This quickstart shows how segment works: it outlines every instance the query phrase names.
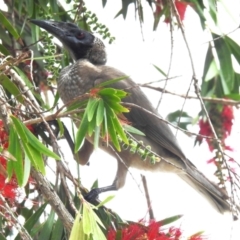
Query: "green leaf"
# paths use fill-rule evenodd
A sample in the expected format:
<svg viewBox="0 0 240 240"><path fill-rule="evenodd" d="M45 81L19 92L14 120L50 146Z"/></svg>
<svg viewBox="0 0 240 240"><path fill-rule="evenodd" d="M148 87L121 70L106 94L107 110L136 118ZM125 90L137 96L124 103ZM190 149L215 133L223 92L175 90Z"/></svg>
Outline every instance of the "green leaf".
<svg viewBox="0 0 240 240"><path fill-rule="evenodd" d="M240 47L237 43L227 36L225 36L225 39L224 37L226 43L230 49L231 52L234 56L238 63L239 65L240 63Z"/></svg>
<svg viewBox="0 0 240 240"><path fill-rule="evenodd" d="M117 96L113 94L108 94L110 95L101 95L102 99L105 101L109 101L117 103L120 103L121 99Z"/></svg>
<svg viewBox="0 0 240 240"><path fill-rule="evenodd" d="M104 101L101 99L100 98L97 111L96 116L96 125L99 126L100 126L103 121L104 113Z"/></svg>
<svg viewBox="0 0 240 240"><path fill-rule="evenodd" d="M79 240L77 239L86 240L90 240L90 238L84 233L83 228L83 224L82 217L80 213L79 212L76 216L71 232L69 240Z"/></svg>
<svg viewBox="0 0 240 240"><path fill-rule="evenodd" d="M25 154L24 165L24 171L23 178L24 176L23 181L23 186L25 186L28 182L31 170L31 162L27 155L28 154Z"/></svg>
<svg viewBox="0 0 240 240"><path fill-rule="evenodd" d="M128 76L124 76L122 77L121 77L114 79L106 81L103 82L95 86L95 88L103 87L109 85L111 85L112 84L128 78Z"/></svg>
<svg viewBox="0 0 240 240"><path fill-rule="evenodd" d="M83 228L84 233L89 236L92 232L92 221L94 221L94 217L93 219L91 212L91 208L89 204L83 204L83 212L82 216Z"/></svg>
<svg viewBox="0 0 240 240"><path fill-rule="evenodd" d="M179 110L178 110L174 112L173 112L169 114L168 114L166 119L170 122L186 130L187 130L187 126L190 124L192 124L193 120L193 119L187 112L183 112Z"/></svg>
<svg viewBox="0 0 240 240"><path fill-rule="evenodd" d="M62 221L58 218L55 224L54 225L52 232L51 240L57 240L61 239L63 232L63 225Z"/></svg>
<svg viewBox="0 0 240 240"><path fill-rule="evenodd" d="M9 51L6 49L4 45L0 44L0 51L3 55L7 56L10 55Z"/></svg>
<svg viewBox="0 0 240 240"><path fill-rule="evenodd" d="M79 149L82 143L82 141L83 141L88 130L88 125L89 123L87 117L87 111L85 110L80 126L76 134L75 147L74 153L75 152L76 154Z"/></svg>
<svg viewBox="0 0 240 240"><path fill-rule="evenodd" d="M10 127L9 144L8 151L15 157L16 161L7 161L7 165L8 179L11 179L13 172L14 171L15 172L18 184L22 187L25 186L26 182L24 182L23 157L21 148L18 136L16 131L14 127L10 123Z"/></svg>
<svg viewBox="0 0 240 240"><path fill-rule="evenodd" d="M91 239L101 240L99 239L104 240L106 239L104 235L99 226L99 225L104 228L105 228L101 221L93 210L90 204L84 202L83 207L82 222L83 226L83 230L86 235L90 236L90 234L91 234L93 238Z"/></svg>
<svg viewBox="0 0 240 240"><path fill-rule="evenodd" d="M11 117L11 118L16 130L22 141L24 141L26 144L28 141L28 139L23 127L23 125L16 117L12 116Z"/></svg>
<svg viewBox="0 0 240 240"><path fill-rule="evenodd" d="M180 217L181 219L183 215L177 215L167 218L164 219L160 221L158 221L161 225L162 226L169 224L180 219Z"/></svg>
<svg viewBox="0 0 240 240"><path fill-rule="evenodd" d="M77 101L73 103L67 107L67 111L65 112L74 110L78 109L83 108L83 109L87 107L86 106L88 102L89 99L85 100L79 101Z"/></svg>
<svg viewBox="0 0 240 240"><path fill-rule="evenodd" d="M118 140L114 125L113 121L113 117L110 116L110 113L111 111L113 115L115 113L113 113L111 108L107 107L107 106L106 104L106 108L107 122L107 126L108 132L111 138L111 140L113 144L118 151L121 151L120 145Z"/></svg>
<svg viewBox="0 0 240 240"><path fill-rule="evenodd" d="M218 75L218 70L214 59L209 66L209 68L204 79L204 81L208 81L213 79L214 77Z"/></svg>
<svg viewBox="0 0 240 240"><path fill-rule="evenodd" d="M13 116L11 116L11 118L17 127L16 129L21 139L24 143L28 143L34 148L39 152L45 155L53 158L57 160L58 160L62 159L56 154L49 149L36 138L32 133L20 120Z"/></svg>
<svg viewBox="0 0 240 240"><path fill-rule="evenodd" d="M109 196L99 203L96 207L97 208L98 208L104 205L113 199L115 196L111 195L113 196Z"/></svg>
<svg viewBox="0 0 240 240"><path fill-rule="evenodd" d="M94 139L94 148L97 149L98 147L100 135L100 127L99 126L95 126Z"/></svg>
<svg viewBox="0 0 240 240"><path fill-rule="evenodd" d="M102 0L102 4L103 8L104 8L107 2L107 0Z"/></svg>
<svg viewBox="0 0 240 240"><path fill-rule="evenodd" d="M101 96L106 95L108 95L106 96L111 95L109 96L114 95L116 94L116 89L112 88L103 88L105 89L102 89L97 93Z"/></svg>
<svg viewBox="0 0 240 240"><path fill-rule="evenodd" d="M89 122L92 121L94 115L97 107L98 107L99 101L99 100L94 98L90 98L88 104L87 115L88 113L88 120Z"/></svg>
<svg viewBox="0 0 240 240"><path fill-rule="evenodd" d="M165 77L167 77L167 74L157 66L153 64L153 65L157 71L158 71Z"/></svg>
<svg viewBox="0 0 240 240"><path fill-rule="evenodd" d="M117 133L124 143L125 142L127 144L129 144L128 139L126 136L126 135L121 124L120 123L118 117L117 119L117 115L115 118L112 118L112 121L114 125L114 127Z"/></svg>
<svg viewBox="0 0 240 240"><path fill-rule="evenodd" d="M130 133L136 134L141 136L145 136L145 134L139 130L135 128L130 125L124 124L123 127L125 130L126 131Z"/></svg>
<svg viewBox="0 0 240 240"><path fill-rule="evenodd" d="M44 175L45 175L45 167L43 159L39 151L38 151L33 147L31 145L24 142L22 142L23 146L24 149L29 159L34 167Z"/></svg>
<svg viewBox="0 0 240 240"><path fill-rule="evenodd" d="M231 52L228 46L223 38L219 38L219 35L213 34L213 38L216 39L214 42L218 58L218 60L220 64L220 68L219 70L221 78L221 83L223 91L223 94L229 94L233 87L234 83L234 73L233 69L231 56Z"/></svg>
<svg viewBox="0 0 240 240"><path fill-rule="evenodd" d="M55 213L52 209L51 211L41 230L39 237L38 235L38 240L45 240L50 238L53 228L54 223L54 219Z"/></svg>
<svg viewBox="0 0 240 240"><path fill-rule="evenodd" d="M7 29L16 40L18 40L20 37L15 29L5 16L4 16L2 12L0 10L0 21L3 26Z"/></svg>
<svg viewBox="0 0 240 240"><path fill-rule="evenodd" d="M36 98L41 104L41 106L44 106L45 103L43 101L41 96L36 91L32 91L34 90L34 86L33 85L26 75L25 74L23 71L16 67L13 67L13 68L21 78L29 89L30 89L33 94Z"/></svg>
<svg viewBox="0 0 240 240"><path fill-rule="evenodd" d="M23 99L22 94L14 83L5 75L0 75L0 82L3 87L10 93L14 96L15 96L17 100L21 103L25 102L24 101L24 97Z"/></svg>
<svg viewBox="0 0 240 240"><path fill-rule="evenodd" d="M28 231L31 236L32 236L32 232L33 234L35 227L34 229L35 224L37 224L48 203L44 203L37 211L28 218L24 225L24 228ZM18 235L15 239L15 240L19 240L21 239L19 233Z"/></svg>
<svg viewBox="0 0 240 240"><path fill-rule="evenodd" d="M119 103L115 102L117 101L112 101L112 99L107 99L109 100L104 99L107 104L112 108L115 113L118 113L129 112L129 109L123 106Z"/></svg>
<svg viewBox="0 0 240 240"><path fill-rule="evenodd" d="M92 136L94 130L96 126L96 111L94 115L94 116L91 122L88 122L88 135L91 136Z"/></svg>

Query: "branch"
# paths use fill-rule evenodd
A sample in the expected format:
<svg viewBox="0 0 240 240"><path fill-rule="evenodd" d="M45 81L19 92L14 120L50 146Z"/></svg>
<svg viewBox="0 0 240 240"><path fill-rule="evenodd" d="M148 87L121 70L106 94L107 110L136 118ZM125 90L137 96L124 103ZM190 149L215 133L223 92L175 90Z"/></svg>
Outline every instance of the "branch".
<svg viewBox="0 0 240 240"><path fill-rule="evenodd" d="M32 240L31 236L29 234L22 224L20 223L18 219L15 215L5 199L2 195L1 193L0 195L0 199L1 201L0 208L4 209L8 215L9 214L11 217L11 219L14 223L14 225L18 231L20 236L21 236L21 239L26 240Z"/></svg>
<svg viewBox="0 0 240 240"><path fill-rule="evenodd" d="M230 105L234 106L239 107L240 103L240 101L230 100L232 99L221 98L203 97L201 98L205 101L207 101L213 103L226 105ZM181 94L170 91L160 87L156 87L144 84L137 84L141 87L144 87L155 90L161 92L167 93L173 95L183 98L188 99L194 99L198 100L200 99L196 96L190 96L185 94Z"/></svg>
<svg viewBox="0 0 240 240"><path fill-rule="evenodd" d="M57 214L59 218L62 222L64 226L70 234L72 228L74 219L73 218L67 210L59 197L51 185L45 178L42 174L32 167L31 174L34 178L35 179L39 189L43 195L44 197L50 204Z"/></svg>

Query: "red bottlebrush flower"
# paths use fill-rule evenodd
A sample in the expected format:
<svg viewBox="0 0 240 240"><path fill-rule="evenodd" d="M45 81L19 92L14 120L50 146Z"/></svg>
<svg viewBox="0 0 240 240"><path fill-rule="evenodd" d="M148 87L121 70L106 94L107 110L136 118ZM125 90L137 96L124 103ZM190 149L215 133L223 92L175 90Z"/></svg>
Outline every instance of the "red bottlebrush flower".
<svg viewBox="0 0 240 240"><path fill-rule="evenodd" d="M234 116L233 110L233 107L228 105L224 105L221 113L222 121L223 125L224 135L225 139L229 134L230 136L232 128Z"/></svg>
<svg viewBox="0 0 240 240"><path fill-rule="evenodd" d="M180 240L180 238L182 234L180 229L171 227L167 233L163 231L161 231L160 227L160 223L155 221L151 221L149 225L145 226L141 224L134 223L118 231L120 231L121 235L117 234L115 230L111 229L108 232L107 236L107 240L112 240L119 239L119 235L121 240Z"/></svg>
<svg viewBox="0 0 240 240"><path fill-rule="evenodd" d="M107 236L107 240L115 240L116 238L116 231L115 230L111 228L112 229L109 229L106 238Z"/></svg>
<svg viewBox="0 0 240 240"><path fill-rule="evenodd" d="M0 191L3 196L4 197L11 201L14 201L17 195L17 189L18 187L16 181L13 179L9 180L11 181L7 183L4 181L6 180L4 176L2 175L0 175Z"/></svg>
<svg viewBox="0 0 240 240"><path fill-rule="evenodd" d="M216 164L216 162L215 158L210 158L212 159L207 160L207 164L213 163Z"/></svg>
<svg viewBox="0 0 240 240"><path fill-rule="evenodd" d="M165 11L165 10L166 6L168 8L167 4L161 0L156 0L155 4L156 6L155 13L154 11L154 16L157 17L163 12L163 13L165 12L165 18L164 22L167 23L171 22L170 21L169 10ZM187 2L181 1L180 0L176 0L175 3L176 8L178 13L181 20L182 21L184 20L185 16L186 9L188 5L191 5Z"/></svg>
<svg viewBox="0 0 240 240"><path fill-rule="evenodd" d="M34 127L31 125L27 125L26 127L33 133L34 133Z"/></svg>
<svg viewBox="0 0 240 240"><path fill-rule="evenodd" d="M175 5L178 12L179 16L182 22L184 20L185 16L186 9L189 4L186 2L179 1L175 1Z"/></svg>
<svg viewBox="0 0 240 240"><path fill-rule="evenodd" d="M95 88L91 89L89 93L90 93L90 96L95 97L97 97L98 92L102 89L100 88Z"/></svg>
<svg viewBox="0 0 240 240"><path fill-rule="evenodd" d="M154 15L157 16L161 13L162 9L162 0L156 0L155 5L156 5L156 9L155 10Z"/></svg>
<svg viewBox="0 0 240 240"><path fill-rule="evenodd" d="M199 124L200 129L199 134L206 136L212 136L212 131L208 122L203 120L204 119L200 119Z"/></svg>
<svg viewBox="0 0 240 240"><path fill-rule="evenodd" d="M171 239L176 240L177 240L181 237L182 233L180 229L178 228L171 227L169 230L169 234L171 237L175 237Z"/></svg>
<svg viewBox="0 0 240 240"><path fill-rule="evenodd" d="M0 191L4 198L5 198L11 201L14 201L17 195L17 191L18 187L16 180L14 177L8 182L6 182L6 175L7 177L6 170L7 160L2 156L0 156ZM0 119L0 143L1 145L5 150L8 146L8 136L5 130L4 129L3 123Z"/></svg>
<svg viewBox="0 0 240 240"><path fill-rule="evenodd" d="M208 122L203 120L204 119L200 119L199 123L200 131L199 129L199 134L205 136L209 137L213 137L212 131ZM211 139L207 138L206 137L207 144L208 142L209 150L212 151L214 150L214 145L213 147ZM197 140L201 145L203 138L202 136L198 136L197 139Z"/></svg>

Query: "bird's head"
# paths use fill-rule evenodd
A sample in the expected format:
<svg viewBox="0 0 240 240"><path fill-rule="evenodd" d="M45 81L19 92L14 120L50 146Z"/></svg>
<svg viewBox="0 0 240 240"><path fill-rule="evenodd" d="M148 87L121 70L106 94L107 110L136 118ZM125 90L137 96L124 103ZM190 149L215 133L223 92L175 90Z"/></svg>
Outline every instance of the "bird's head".
<svg viewBox="0 0 240 240"><path fill-rule="evenodd" d="M105 47L103 43L100 39L96 37L92 34L86 31L79 28L79 27L72 23L54 21L46 20L30 20L30 22L44 29L51 34L60 40L60 41L69 52L74 60L84 59L88 60L94 64L106 64L106 54Z"/></svg>

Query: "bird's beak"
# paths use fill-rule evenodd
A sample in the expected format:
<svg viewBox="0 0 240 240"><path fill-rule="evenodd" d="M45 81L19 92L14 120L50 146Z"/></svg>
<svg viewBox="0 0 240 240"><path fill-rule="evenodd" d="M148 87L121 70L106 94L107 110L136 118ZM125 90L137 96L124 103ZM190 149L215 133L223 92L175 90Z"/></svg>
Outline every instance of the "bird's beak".
<svg viewBox="0 0 240 240"><path fill-rule="evenodd" d="M65 28L63 27L63 23L61 22L52 21L48 20L41 20L31 19L30 22L44 29L51 34L61 40L61 38L63 38L65 34Z"/></svg>

